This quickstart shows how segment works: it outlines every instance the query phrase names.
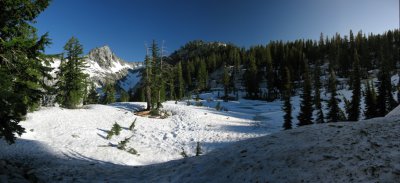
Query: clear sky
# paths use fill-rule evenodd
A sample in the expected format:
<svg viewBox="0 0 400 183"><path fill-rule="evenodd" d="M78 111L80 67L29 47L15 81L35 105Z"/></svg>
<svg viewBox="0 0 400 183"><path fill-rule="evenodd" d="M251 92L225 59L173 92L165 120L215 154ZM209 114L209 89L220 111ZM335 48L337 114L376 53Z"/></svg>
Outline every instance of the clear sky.
<svg viewBox="0 0 400 183"><path fill-rule="evenodd" d="M40 33L49 32L53 44L46 49L46 53L62 53L63 46L71 36L77 37L83 45L86 53L92 48L109 45L116 54L127 61L142 61L145 55L144 42L150 43L154 39L160 42L164 39L167 52L171 53L190 40L197 40L230 42L242 47L260 44L266 44L271 40L292 40L302 38L318 39L321 32L329 36L337 32L343 35L348 33L351 28L355 32L362 30L366 33L382 33L390 29L399 28L399 0L53 0L48 8L38 17L36 25Z"/></svg>

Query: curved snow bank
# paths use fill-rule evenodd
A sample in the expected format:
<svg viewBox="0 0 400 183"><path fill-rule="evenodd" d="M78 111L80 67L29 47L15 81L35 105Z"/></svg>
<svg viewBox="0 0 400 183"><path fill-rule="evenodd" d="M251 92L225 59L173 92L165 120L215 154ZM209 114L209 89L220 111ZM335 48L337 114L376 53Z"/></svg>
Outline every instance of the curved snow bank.
<svg viewBox="0 0 400 183"><path fill-rule="evenodd" d="M167 163L152 167L147 167L142 173L148 176L142 179L157 182L279 182L393 182L400 179L400 122L399 118L378 118L370 120L353 123L344 122L309 126L286 131L263 137L242 141L223 149L219 149L204 156Z"/></svg>

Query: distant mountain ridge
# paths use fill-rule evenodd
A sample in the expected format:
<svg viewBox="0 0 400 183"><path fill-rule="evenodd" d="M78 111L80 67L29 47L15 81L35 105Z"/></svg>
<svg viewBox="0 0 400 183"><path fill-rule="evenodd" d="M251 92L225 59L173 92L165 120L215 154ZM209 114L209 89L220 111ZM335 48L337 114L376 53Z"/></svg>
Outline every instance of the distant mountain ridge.
<svg viewBox="0 0 400 183"><path fill-rule="evenodd" d="M91 81L93 81L97 87L102 87L105 83L110 82L115 82L122 90L128 91L136 86L140 80L139 71L142 66L143 66L142 62L128 62L120 58L113 52L109 46L105 45L106 46L98 47L93 49L85 56L85 60L87 68L84 69L84 72L89 75ZM51 67L55 69L53 73L57 70L61 62L60 58L54 57Z"/></svg>

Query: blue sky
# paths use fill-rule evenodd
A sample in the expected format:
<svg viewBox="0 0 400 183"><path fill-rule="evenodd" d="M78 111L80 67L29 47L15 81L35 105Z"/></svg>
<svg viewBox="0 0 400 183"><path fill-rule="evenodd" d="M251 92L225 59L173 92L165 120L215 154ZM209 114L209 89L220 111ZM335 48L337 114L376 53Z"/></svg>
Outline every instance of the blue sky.
<svg viewBox="0 0 400 183"><path fill-rule="evenodd" d="M343 35L348 33L351 28L355 32L362 30L366 33L381 33L390 29L399 28L399 0L53 0L48 8L38 17L36 26L41 34L49 32L53 44L46 49L46 53L60 53L68 39L73 36L77 37L83 45L86 53L93 48L105 45L109 45L116 54L127 61L142 61L145 53L144 42L150 43L154 39L160 42L164 40L169 54L187 42L193 40L197 40L230 42L242 47L260 44L266 44L271 40L291 40L303 38L318 39L321 32L329 36L337 32Z"/></svg>

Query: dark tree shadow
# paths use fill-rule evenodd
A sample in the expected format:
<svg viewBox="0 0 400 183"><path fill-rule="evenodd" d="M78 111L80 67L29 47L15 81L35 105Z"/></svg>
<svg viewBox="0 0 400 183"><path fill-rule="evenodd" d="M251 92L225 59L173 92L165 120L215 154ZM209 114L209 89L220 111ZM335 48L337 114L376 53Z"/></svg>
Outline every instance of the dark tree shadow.
<svg viewBox="0 0 400 183"><path fill-rule="evenodd" d="M135 112L140 111L145 109L145 106L140 104L131 103L127 102L119 102L121 103L116 103L110 104L110 106L125 110L131 111Z"/></svg>

